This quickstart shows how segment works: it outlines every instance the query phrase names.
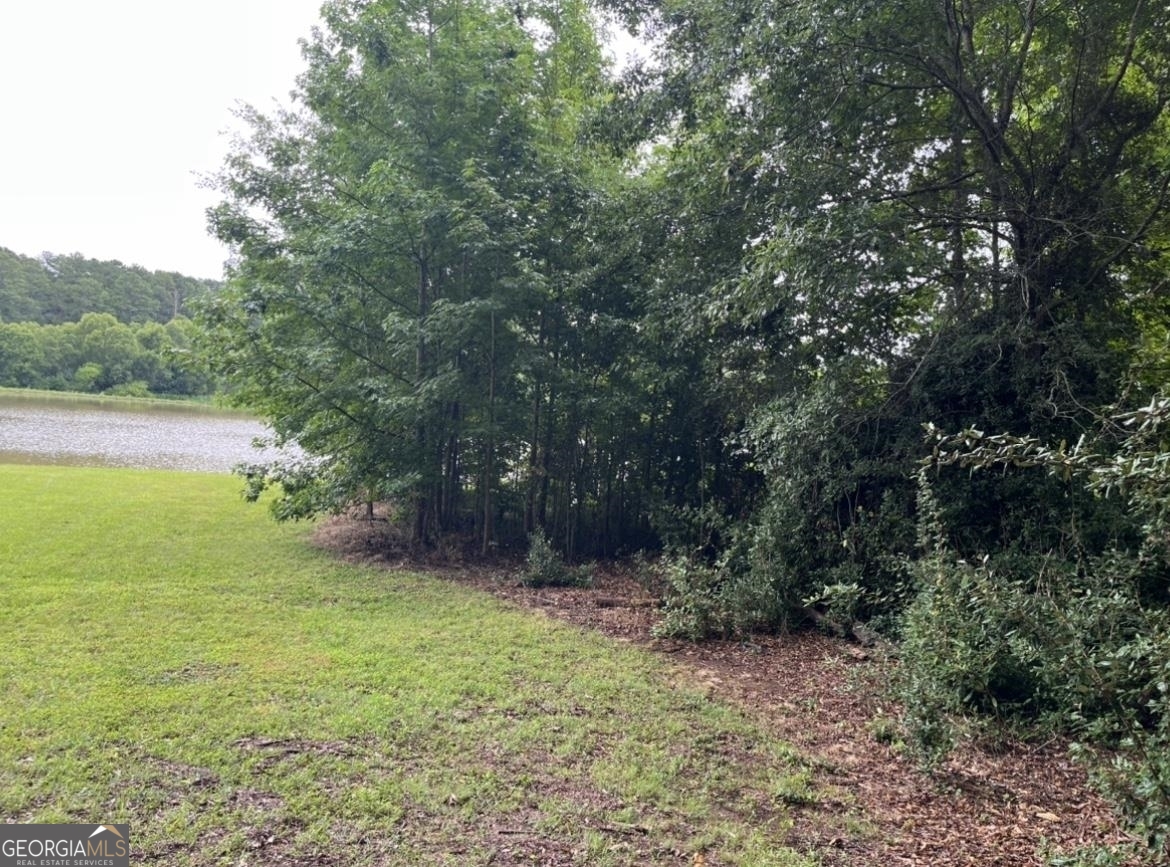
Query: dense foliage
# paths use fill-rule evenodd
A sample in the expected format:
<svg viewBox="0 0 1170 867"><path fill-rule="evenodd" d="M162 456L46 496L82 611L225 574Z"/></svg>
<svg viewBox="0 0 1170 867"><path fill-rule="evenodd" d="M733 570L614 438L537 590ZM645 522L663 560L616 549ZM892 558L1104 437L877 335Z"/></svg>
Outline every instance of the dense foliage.
<svg viewBox="0 0 1170 867"><path fill-rule="evenodd" d="M474 532L485 552L540 530L564 553L611 553L652 542L647 518L664 483L675 488L681 503L692 469L686 411L669 398L694 383L672 382L644 355L639 326L644 304L632 285L639 247L609 216L639 194L617 165L577 139L578 122L597 107L605 89L600 52L584 5L570 2L514 8L464 0L446 0L415 9L384 3L335 3L325 6L326 26L304 50L309 64L297 95L298 111L271 118L249 112L254 134L227 163L221 181L228 200L210 215L214 232L240 250L240 265L208 314L216 370L240 383L239 399L264 412L277 433L330 460L313 466L314 481L280 478L302 495L282 508L289 516L363 499L394 499L423 544L449 532Z"/></svg>
<svg viewBox="0 0 1170 867"><path fill-rule="evenodd" d="M919 592L906 614L903 638L904 674L901 689L912 739L928 766L945 757L954 743L956 717L973 713L1031 720L1105 746L1113 760L1099 765L1095 775L1146 841L1155 859L1170 852L1170 601L1170 548L1170 463L1166 439L1170 400L1160 396L1137 410L1112 414L1075 444L1050 445L1034 437L991 435L972 429L950 436L931 430L934 447L919 473L922 541L925 554L915 565ZM1088 495L1115 504L1139 531L1136 543L1125 548L1115 542L1097 554L1073 508L1065 511L1064 550L1035 551L1020 545L987 553L976 562L959 559L948 541L944 515L933 493L933 481L944 468L957 465L979 472L990 471L1056 478L1069 496Z"/></svg>
<svg viewBox="0 0 1170 867"><path fill-rule="evenodd" d="M173 272L149 271L137 266L127 266L120 262L89 259L78 254L64 255L44 254L38 258L29 258L0 247L0 322L28 322L42 324L60 324L79 321L85 313L108 313L124 323L168 322L176 317L192 315L191 301L216 289L219 285L216 281L193 278Z"/></svg>
<svg viewBox="0 0 1170 867"><path fill-rule="evenodd" d="M127 325L107 313L85 313L79 321L60 324L0 323L0 387L105 392L137 396L158 395L178 396L207 395L215 390L215 382L198 356L192 352L196 325L182 316L163 324L155 322Z"/></svg>
<svg viewBox="0 0 1170 867"><path fill-rule="evenodd" d="M248 110L252 132L226 163L211 228L240 253L228 287L206 314L217 369L286 436L325 459L308 467L252 468L252 492L280 481L286 517L390 499L420 545L449 533L473 534L484 550L536 539L532 562L547 565L549 544L570 558L662 546L670 596L665 627L692 636L779 627L801 617L846 627L859 619L904 640L922 754L940 756L953 712L1043 718L1129 748L1164 730L1167 578L1160 482L1144 488L1134 480L1167 459L1164 437L1124 413L1167 388L1165 286L1170 229L1170 10L1141 0L915 0L905 3L606 0L604 10L655 41L653 62L612 74L581 2L333 0L311 42L293 107L270 117ZM1139 759L1131 798L1155 848L1163 845L1169 801L1163 769ZM979 461L977 430L1006 434L999 447L1026 450L1034 471L960 473L951 463ZM1098 463L1037 473L1085 435ZM1126 675L1105 684L1088 677L1124 663ZM929 423L944 439L923 441Z"/></svg>
<svg viewBox="0 0 1170 867"><path fill-rule="evenodd" d="M46 254L35 260L0 248L0 387L107 392L136 395L206 395L216 386L205 365L191 352L195 327L189 317L197 300L215 292L219 284L167 272L151 272L114 261L97 261L77 255L61 256Z"/></svg>

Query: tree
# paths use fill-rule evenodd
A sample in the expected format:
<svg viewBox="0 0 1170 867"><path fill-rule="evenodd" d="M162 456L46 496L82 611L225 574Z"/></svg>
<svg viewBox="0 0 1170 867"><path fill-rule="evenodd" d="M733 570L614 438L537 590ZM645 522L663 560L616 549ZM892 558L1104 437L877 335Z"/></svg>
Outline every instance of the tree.
<svg viewBox="0 0 1170 867"><path fill-rule="evenodd" d="M209 308L219 370L240 382L238 397L269 416L277 433L328 459L316 468L319 480L293 513L388 497L409 505L415 540L423 542L470 521L487 549L496 542L502 480L532 456L528 410L549 390L531 379L548 336L550 286L558 279L557 243L543 234L552 225L568 226L557 197L579 187L566 155L581 98L599 79L600 55L580 4L537 4L529 10L548 27L539 42L512 7L468 0L445 0L417 7L389 2L328 4L324 27L304 49L308 66L297 94L298 109L270 118L248 111L253 134L230 159L220 180L228 200L211 214L212 229L241 254L228 292Z"/></svg>
<svg viewBox="0 0 1170 867"><path fill-rule="evenodd" d="M121 323L111 314L86 313L79 322L76 333L82 357L100 369L101 373L93 381L94 390L106 390L114 386L128 383L132 380L134 371L142 356L142 351L131 328Z"/></svg>
<svg viewBox="0 0 1170 867"><path fill-rule="evenodd" d="M0 320L57 324L78 320L86 313L109 313L126 323L153 321L163 323L188 311L187 302L218 289L217 281L195 279L172 272L149 272L139 266L127 266L119 262L88 259L79 254L63 256L47 253L38 258L24 257L0 247Z"/></svg>
<svg viewBox="0 0 1170 867"><path fill-rule="evenodd" d="M0 384L10 387L35 387L39 382L40 372L44 363L41 345L37 338L36 327L26 323L0 323Z"/></svg>
<svg viewBox="0 0 1170 867"><path fill-rule="evenodd" d="M1117 396L1135 343L1162 315L1154 300L1164 272L1170 153L1164 146L1170 77L1165 8L1138 0L1098 3L977 2L716 4L696 2L609 5L662 36L659 71L638 70L627 79L625 116L662 138L662 162L685 195L668 217L680 228L670 254L678 262L730 256L724 267L677 276L665 289L695 300L675 314L675 330L713 341L712 384L742 432L728 444L747 448L768 482L747 557L768 580L794 581L787 598L795 607L828 576L889 588L897 578L881 565L892 551L913 552L913 490L908 481L926 420L948 427L975 425L1053 437L1071 436ZM1041 487L1011 489L1006 481L1000 489L951 490L947 502L964 515L971 545L1038 525L1059 492Z"/></svg>

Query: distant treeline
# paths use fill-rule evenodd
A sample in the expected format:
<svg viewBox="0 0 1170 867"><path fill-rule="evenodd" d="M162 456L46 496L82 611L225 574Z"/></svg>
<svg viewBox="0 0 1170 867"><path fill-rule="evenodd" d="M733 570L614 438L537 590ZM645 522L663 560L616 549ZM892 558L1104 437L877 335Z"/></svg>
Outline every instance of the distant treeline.
<svg viewBox="0 0 1170 867"><path fill-rule="evenodd" d="M150 394L184 396L208 394L214 391L215 381L193 357L190 351L196 325L181 315L165 324L154 322L124 324L108 313L85 313L77 323L49 324L0 322L0 386L109 393L145 396Z"/></svg>
<svg viewBox="0 0 1170 867"><path fill-rule="evenodd" d="M219 288L217 281L188 277L174 272L150 271L138 266L127 266L120 262L89 259L78 254L64 255L43 254L39 259L23 256L0 247L0 322L33 322L43 324L60 324L79 321L85 313L108 313L123 323L167 322L178 316L189 315L188 301Z"/></svg>
<svg viewBox="0 0 1170 867"><path fill-rule="evenodd" d="M207 394L214 390L214 379L192 359L190 349L195 326L188 317L190 300L218 289L218 282L187 277L173 272L149 271L117 262L88 259L80 255L26 257L0 247L0 386L129 394L186 395Z"/></svg>

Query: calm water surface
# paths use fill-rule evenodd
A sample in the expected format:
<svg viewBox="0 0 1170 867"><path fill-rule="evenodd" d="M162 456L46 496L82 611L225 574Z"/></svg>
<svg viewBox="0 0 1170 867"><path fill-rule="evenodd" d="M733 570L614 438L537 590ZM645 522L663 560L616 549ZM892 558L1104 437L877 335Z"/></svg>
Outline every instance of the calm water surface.
<svg viewBox="0 0 1170 867"><path fill-rule="evenodd" d="M264 426L254 419L199 406L148 403L133 404L76 397L47 398L0 394L0 463L37 463L170 469L227 473L235 464L273 457L276 453L253 448L252 441L269 433Z"/></svg>

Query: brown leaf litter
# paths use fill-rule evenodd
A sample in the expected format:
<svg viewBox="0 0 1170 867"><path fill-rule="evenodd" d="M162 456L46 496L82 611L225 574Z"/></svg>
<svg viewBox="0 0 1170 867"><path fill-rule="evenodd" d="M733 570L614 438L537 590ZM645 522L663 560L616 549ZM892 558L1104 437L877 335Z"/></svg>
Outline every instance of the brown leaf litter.
<svg viewBox="0 0 1170 867"><path fill-rule="evenodd" d="M815 632L694 643L653 637L653 628L661 616L658 600L628 574L616 568L597 568L591 588L527 588L520 585L515 569L453 564L451 555L427 563L388 543L386 524L342 517L321 524L314 541L348 559L437 574L489 593L519 607L641 646L670 660L683 679L714 697L738 703L811 759L828 798L799 809L790 845L816 854L825 863L863 867L996 865L1000 867L1043 867L1049 854L1127 840L1108 804L1090 788L1084 769L1070 758L1067 741L1055 740L1039 744L1005 740L963 744L933 776L924 774L901 747L896 736L898 709L882 687L889 661L884 654Z"/></svg>

